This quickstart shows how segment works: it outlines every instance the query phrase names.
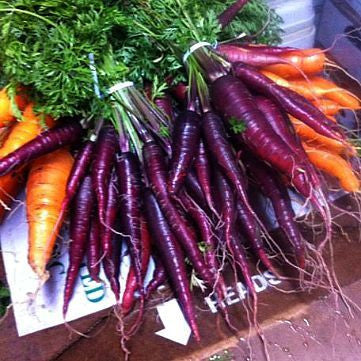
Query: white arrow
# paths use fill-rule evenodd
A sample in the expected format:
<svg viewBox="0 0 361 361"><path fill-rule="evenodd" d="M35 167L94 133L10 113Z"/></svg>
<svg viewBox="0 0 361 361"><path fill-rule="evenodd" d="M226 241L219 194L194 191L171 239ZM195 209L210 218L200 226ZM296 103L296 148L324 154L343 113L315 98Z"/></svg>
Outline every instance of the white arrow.
<svg viewBox="0 0 361 361"><path fill-rule="evenodd" d="M191 334L191 329L187 322L179 305L176 299L171 299L171 300L157 306L158 313L162 322L165 328L155 333L160 336L183 345L187 345L189 338Z"/></svg>

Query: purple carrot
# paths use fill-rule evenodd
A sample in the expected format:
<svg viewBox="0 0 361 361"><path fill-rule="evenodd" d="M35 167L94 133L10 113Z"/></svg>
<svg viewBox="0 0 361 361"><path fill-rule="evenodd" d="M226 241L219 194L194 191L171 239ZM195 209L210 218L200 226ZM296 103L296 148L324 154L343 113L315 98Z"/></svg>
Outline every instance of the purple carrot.
<svg viewBox="0 0 361 361"><path fill-rule="evenodd" d="M234 262L242 273L250 290L252 295L256 298L256 294L254 290L252 280L251 282L249 267L246 260L246 257L242 248L238 241L239 239L236 231L235 230L235 224L237 212L235 206L235 199L233 190L227 180L221 172L217 169L215 176L216 189L218 194L221 217L223 224L222 232L224 236L226 246L231 253Z"/></svg>
<svg viewBox="0 0 361 361"><path fill-rule="evenodd" d="M217 291L216 291L219 295L220 299L224 298L226 291L225 283L223 277L219 273L219 263L217 259L217 247L218 241L216 238L216 236L210 220L207 215L188 195L181 191L180 195L180 199L185 209L189 215L196 224L198 230L200 234L201 239L204 243L206 248L204 255L205 259L207 265L213 273L217 281Z"/></svg>
<svg viewBox="0 0 361 361"><path fill-rule="evenodd" d="M83 181L75 198L70 226L69 264L65 284L63 310L63 317L65 318L70 300L72 295L79 270L85 254L86 253L88 237L90 228L90 222L93 205L93 193L91 177L87 175L83 180Z"/></svg>
<svg viewBox="0 0 361 361"><path fill-rule="evenodd" d="M295 214L292 207L290 198L287 190L280 180L276 172L268 166L250 155L249 153L243 153L243 158L247 168L259 186L263 194L271 200L275 212L276 218L281 228L293 246L300 268L304 268L305 264L305 248L303 239L295 221Z"/></svg>
<svg viewBox="0 0 361 361"><path fill-rule="evenodd" d="M142 180L139 160L135 154L131 152L122 152L117 161L117 169L119 192L120 208L122 213L121 220L121 231L124 235L124 239L128 246L137 282L138 288L143 296L143 278L141 270L141 208L142 204L141 193Z"/></svg>
<svg viewBox="0 0 361 361"><path fill-rule="evenodd" d="M125 288L122 300L121 309L124 315L130 312L133 308L136 301L135 291L140 289L139 286L139 282L136 277L134 265L134 262L131 258L131 262L128 274ZM147 223L142 216L141 227L141 268L141 275L143 280L148 270L148 268L151 249L151 241ZM145 296L145 292L141 292L141 298L142 296L140 308L138 310L139 313L143 313L144 304ZM143 317L141 315L137 317L139 320ZM138 327L136 321L134 328ZM140 287L143 288L143 283Z"/></svg>
<svg viewBox="0 0 361 361"><path fill-rule="evenodd" d="M173 113L172 100L168 94L166 94L161 97L155 98L154 101L155 105L163 112L163 114L167 116L167 118L171 121L173 118Z"/></svg>
<svg viewBox="0 0 361 361"><path fill-rule="evenodd" d="M74 162L67 184L65 197L62 203L60 213L58 217L58 223L64 218L64 214L68 208L69 205L76 193L89 167L93 153L95 145L94 141L88 140L81 148L75 158ZM57 225L54 227L57 228Z"/></svg>
<svg viewBox="0 0 361 361"><path fill-rule="evenodd" d="M242 122L245 126L245 130L240 134L235 134L234 138L238 145L245 144L253 153L289 178L298 192L310 201L320 213L325 223L326 235L320 246L322 248L331 237L331 217L330 210L327 203L320 201L325 198L322 189L314 187L309 174L303 164L298 161L297 157L284 142L274 131L265 118L262 112L258 109L254 99L240 79L235 78L231 75L227 75L219 78L212 84L211 91L213 103L218 111L225 116L228 121L234 120L238 122Z"/></svg>
<svg viewBox="0 0 361 361"><path fill-rule="evenodd" d="M274 269L272 264L265 250L265 247L261 238L260 229L255 218L249 211L247 207L239 199L236 205L238 218L242 232L249 242L251 243L252 247L259 258L266 268L270 270Z"/></svg>
<svg viewBox="0 0 361 361"><path fill-rule="evenodd" d="M280 46L276 46L260 44L243 43L241 44L233 43L229 45L231 45L250 50L254 52L258 52L266 54L282 54L295 51L299 51L299 49L292 47Z"/></svg>
<svg viewBox="0 0 361 361"><path fill-rule="evenodd" d="M236 1L224 10L218 17L218 21L222 29L223 29L229 25L234 19L239 12L244 6L248 1L249 0L236 0Z"/></svg>
<svg viewBox="0 0 361 361"><path fill-rule="evenodd" d="M217 163L222 169L237 191L239 197L250 210L252 214L254 212L249 204L246 192L246 179L241 169L227 137L225 129L221 118L212 111L209 111L203 114L202 123L202 129L204 138L207 146Z"/></svg>
<svg viewBox="0 0 361 361"><path fill-rule="evenodd" d="M208 205L211 210L215 212L215 208L213 199L212 195L211 184L211 167L209 159L209 155L204 143L202 139L199 144L198 152L194 160L194 168L196 172L198 181L201 187Z"/></svg>
<svg viewBox="0 0 361 361"><path fill-rule="evenodd" d="M111 171L115 160L115 153L118 145L115 131L112 126L104 126L101 130L99 134L94 154L95 156L92 168L92 172L93 186L97 197L99 218L101 224L105 226L105 212L107 200L108 185L109 183Z"/></svg>
<svg viewBox="0 0 361 361"><path fill-rule="evenodd" d="M186 102L187 96L187 87L183 82L182 84L181 82L177 84L170 89L170 92L173 97L178 103L183 104Z"/></svg>
<svg viewBox="0 0 361 361"><path fill-rule="evenodd" d="M314 167L310 162L308 157L303 147L300 139L296 133L290 120L287 114L271 100L260 96L255 98L256 104L258 108L264 115L266 119L276 133L299 158L300 162L304 163L305 168L306 168L315 187L321 187L321 182Z"/></svg>
<svg viewBox="0 0 361 361"><path fill-rule="evenodd" d="M345 142L343 135L335 130L335 126L332 121L325 116L320 110L303 97L290 89L287 89L278 85L252 67L241 63L233 64L233 69L236 76L248 85L266 96L271 98L288 113L308 125L318 133L327 137L343 142Z"/></svg>
<svg viewBox="0 0 361 361"><path fill-rule="evenodd" d="M15 168L31 161L34 159L58 149L66 145L72 144L80 140L83 132L82 126L78 122L74 121L71 123L67 123L45 131L35 138L8 155L0 159L0 176L6 175Z"/></svg>
<svg viewBox="0 0 361 361"><path fill-rule="evenodd" d="M170 162L170 166L168 182L168 190L170 194L177 194L183 183L186 177L198 147L200 139L200 129L201 119L195 111L186 110L177 117L175 121L172 137L172 158Z"/></svg>
<svg viewBox="0 0 361 361"><path fill-rule="evenodd" d="M226 178L218 168L215 172L215 191L217 194L217 203L221 217L223 225L223 231L222 231L227 247L230 246L236 219L235 198L235 194L232 189Z"/></svg>
<svg viewBox="0 0 361 361"><path fill-rule="evenodd" d="M145 295L146 299L148 299L156 289L164 283L167 279L167 275L166 270L161 260L158 255L153 254L153 258L155 263L155 267L151 281L148 284L145 291Z"/></svg>
<svg viewBox="0 0 361 361"><path fill-rule="evenodd" d="M214 280L212 274L205 264L196 242L196 236L193 230L186 222L179 213L177 209L174 205L168 193L166 180L167 172L165 167L164 154L159 145L154 142L144 143L143 152L144 165L147 177L150 183L152 189L166 217L173 232L182 246L187 256L192 263L194 268L196 271L208 285L213 286Z"/></svg>
<svg viewBox="0 0 361 361"><path fill-rule="evenodd" d="M187 190L187 192L197 203L202 209L206 210L207 208L207 202L204 196L204 193L199 183L197 178L196 173L192 168L188 173L187 177L185 181L185 185Z"/></svg>
<svg viewBox="0 0 361 361"><path fill-rule="evenodd" d="M237 232L233 231L233 236L232 236L229 250L230 250L233 260L240 271L241 271L251 295L253 296L254 300L255 313L257 313L257 296L251 276L250 267L244 250L244 246L240 236Z"/></svg>
<svg viewBox="0 0 361 361"><path fill-rule="evenodd" d="M92 279L97 282L101 282L99 277L100 269L101 252L100 233L100 226L98 218L97 213L93 212L91 219L89 238L88 246L87 251L87 265L88 271Z"/></svg>
<svg viewBox="0 0 361 361"><path fill-rule="evenodd" d="M115 277L117 265L114 264L113 253L112 241L114 232L113 231L116 221L118 213L119 206L118 201L119 200L118 193L117 185L117 180L114 171L109 182L107 192L107 200L105 208L104 225L101 225L101 245L104 258L103 263L104 271L106 276L109 281L117 302L119 301L120 291L119 279Z"/></svg>
<svg viewBox="0 0 361 361"><path fill-rule="evenodd" d="M219 44L216 49L218 53L231 63L236 63L240 62L256 67L261 67L269 65L278 64L288 64L291 62L288 60L283 58L277 54L273 54L269 52L262 52L261 50L257 50L257 51L230 44Z"/></svg>
<svg viewBox="0 0 361 361"><path fill-rule="evenodd" d="M155 245L160 253L161 258L170 280L174 291L184 313L190 325L192 331L197 341L200 341L200 336L197 324L190 290L184 260L184 256L180 248L174 235L171 230L156 198L150 190L146 190L144 197L145 209L147 219L152 237L155 241Z"/></svg>
<svg viewBox="0 0 361 361"><path fill-rule="evenodd" d="M304 171L303 166L296 162L297 158L289 148L275 132L257 107L254 99L242 82L231 75L227 75L220 78L213 83L211 89L213 102L215 106L228 120L235 119L244 123L246 128L242 133L233 135L235 140L241 144L245 143L259 158L264 160L292 179L294 185L300 193L306 197L311 196L311 188Z"/></svg>

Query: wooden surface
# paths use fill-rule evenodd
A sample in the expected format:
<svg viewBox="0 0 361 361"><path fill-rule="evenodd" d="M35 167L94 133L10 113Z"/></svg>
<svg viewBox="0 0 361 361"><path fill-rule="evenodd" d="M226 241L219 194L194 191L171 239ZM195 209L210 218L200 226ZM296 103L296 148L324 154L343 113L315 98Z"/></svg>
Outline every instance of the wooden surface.
<svg viewBox="0 0 361 361"><path fill-rule="evenodd" d="M274 289L269 289L259 294L259 306L258 319L268 338L273 340L268 347L273 361L292 360L287 350L293 346L291 355L305 351L307 356L297 360L361 360L361 356L357 358L347 358L350 353L355 355L353 348L342 347L338 349L340 358L329 358L335 331L332 323L328 324L326 315L330 313L334 315L337 308L330 300L330 305L326 306L324 298L328 292L320 289L310 292L285 294ZM12 311L0 324L0 361L7 361L96 361L101 360L112 361L125 359L120 350L119 336L116 331L118 321L109 309L70 323L72 327L90 337L85 338L71 332L63 325L19 338L16 332ZM240 331L236 334L230 331L226 326L220 315L211 313L204 304L202 295L196 293L197 319L201 333L202 340L198 345L192 337L186 347L167 340L154 334L163 328L154 307L147 310L145 319L139 332L129 343L129 347L132 352L131 360L141 361L186 360L199 360L225 348L231 347L236 359L245 360L248 353L246 344L242 339L246 337L249 329L245 311L241 303L236 303L228 308L233 325ZM335 270L339 281L345 291L356 301L361 301L361 256L360 231L355 222L347 217L339 217L338 221L343 225L348 237L337 232L334 234ZM321 345L315 342L315 351L311 351L312 336L308 342L311 346L306 349L297 333L291 330L288 323L280 324L280 320L291 320L302 323L303 318L314 319L310 334L317 333ZM256 337L252 337L250 342L254 344L254 349L259 353L262 348ZM292 288L296 285L283 281L282 288ZM274 345L285 345L286 351L280 352L280 347ZM349 201L343 201L343 206L350 206ZM317 356L317 352L324 352L322 358ZM354 347L359 347L354 335ZM256 360L264 360L260 354ZM360 316L360 312L355 312L356 318ZM0 277L4 277L4 273L0 273Z"/></svg>

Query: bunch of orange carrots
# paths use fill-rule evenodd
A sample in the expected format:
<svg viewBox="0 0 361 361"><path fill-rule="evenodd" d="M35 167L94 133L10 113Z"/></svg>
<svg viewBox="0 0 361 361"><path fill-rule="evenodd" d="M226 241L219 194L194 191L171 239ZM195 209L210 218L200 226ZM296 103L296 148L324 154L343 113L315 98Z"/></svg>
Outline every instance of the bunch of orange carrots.
<svg viewBox="0 0 361 361"><path fill-rule="evenodd" d="M292 90L309 100L334 122L338 122L335 117L341 110L349 110L354 112L361 109L360 101L358 97L349 91L339 86L332 81L323 77L320 73L324 70L326 58L324 52L320 49L308 49L286 55L284 58L290 61L290 64L279 64L266 66L262 69L262 73L277 84L281 86ZM311 128L296 118L289 116L296 132L302 140L304 148L310 160L316 168L338 179L340 185L345 191L352 192L358 192L360 187L359 175L354 172L348 159L357 155L357 149L351 144L345 145L338 141L319 134ZM304 58L296 55L303 54L312 55Z"/></svg>

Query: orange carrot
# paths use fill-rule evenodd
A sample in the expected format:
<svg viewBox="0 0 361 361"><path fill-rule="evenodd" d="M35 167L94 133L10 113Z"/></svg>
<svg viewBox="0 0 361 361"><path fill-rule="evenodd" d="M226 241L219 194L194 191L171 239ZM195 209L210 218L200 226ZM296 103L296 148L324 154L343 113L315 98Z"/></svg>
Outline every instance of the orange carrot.
<svg viewBox="0 0 361 361"><path fill-rule="evenodd" d="M306 99L315 101L325 93L325 91L321 89L313 87L311 83L306 81L297 79L298 80L288 80L278 75L267 70L260 71L266 76L277 84L284 87L288 88L296 92L306 98Z"/></svg>
<svg viewBox="0 0 361 361"><path fill-rule="evenodd" d="M298 77L302 76L302 72L308 75L320 73L323 69L325 65L325 60L326 58L324 53L321 49L315 48L299 50L284 53L280 55L282 58L288 60L291 64L280 64L270 65L264 68L264 69L274 73L285 78L289 78Z"/></svg>
<svg viewBox="0 0 361 361"><path fill-rule="evenodd" d="M341 106L336 102L332 100L323 98L316 100L315 102L313 99L312 103L322 111L325 115L329 115L332 116L337 114L340 110L347 109L347 108Z"/></svg>
<svg viewBox="0 0 361 361"><path fill-rule="evenodd" d="M33 111L33 104L29 104L25 109L23 115L22 120L15 123L12 128L9 135L5 141L2 148L0 148L0 158L5 156L14 151L40 134L43 128L42 129L41 121L40 117L35 115ZM51 117L46 117L45 121L47 126L52 127L54 123Z"/></svg>
<svg viewBox="0 0 361 361"><path fill-rule="evenodd" d="M268 70L261 70L262 74L266 76L277 84L279 85L293 90L307 99L313 101L314 103L321 102L321 108L320 110L325 112L325 114L330 115L336 114L340 109L349 109L356 110L361 108L358 99L352 93L321 77L311 77L307 80L303 79L286 79L277 74L273 73ZM319 100L318 98L324 98L324 97L328 99ZM323 110L322 107L322 100L323 104Z"/></svg>
<svg viewBox="0 0 361 361"><path fill-rule="evenodd" d="M307 144L313 145L315 148L327 150L327 151L342 155L355 155L357 152L350 144L348 148L342 143L336 140L321 135L312 129L312 128L300 121L291 116L290 117L296 132L302 140L307 142Z"/></svg>
<svg viewBox="0 0 361 361"><path fill-rule="evenodd" d="M344 159L339 155L322 150L311 147L303 142L303 146L311 162L315 167L324 172L332 176L336 177L339 181L342 188L346 191L351 192L355 192L359 191L360 183L359 179L353 172L351 165Z"/></svg>
<svg viewBox="0 0 361 361"><path fill-rule="evenodd" d="M0 149L0 157L4 157L32 139L41 133L42 128L40 124L40 119L33 114L31 103L26 108L24 112L22 121L16 122L10 129L8 134L7 134L3 145ZM1 222L6 212L10 207L11 202L18 192L22 183L24 168L14 170L14 171L9 174L0 177L0 222ZM48 122L51 126L52 121L49 117Z"/></svg>
<svg viewBox="0 0 361 361"><path fill-rule="evenodd" d="M45 155L37 159L32 163L26 187L26 196L27 218L29 229L29 236L28 234L29 246L28 259L29 263L40 279L45 280L47 279L46 265L50 259L62 222L58 222L61 205L65 195L67 181L73 164L73 158L67 149L60 149L51 153Z"/></svg>
<svg viewBox="0 0 361 361"><path fill-rule="evenodd" d="M321 77L314 77L310 79L313 85L313 86L323 90L324 92L324 96L336 102L341 106L350 109L356 110L361 108L360 103L357 97L347 90L337 86L336 84L329 80L325 79Z"/></svg>
<svg viewBox="0 0 361 361"><path fill-rule="evenodd" d="M21 186L23 182L23 172L19 171L15 171L4 176L0 177L0 223L3 221L6 211L9 210L14 197L17 195L20 190Z"/></svg>
<svg viewBox="0 0 361 361"><path fill-rule="evenodd" d="M7 90L8 89L4 88L0 91L0 127L6 126L9 123L15 120L14 112L13 109L13 105L9 96L8 95ZM23 110L25 107L27 103L27 97L23 94L22 93L22 89L20 89L18 94L15 97L14 101L19 110Z"/></svg>

